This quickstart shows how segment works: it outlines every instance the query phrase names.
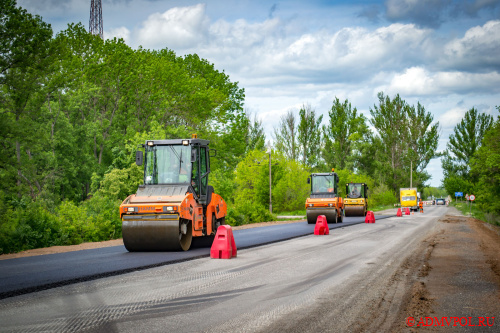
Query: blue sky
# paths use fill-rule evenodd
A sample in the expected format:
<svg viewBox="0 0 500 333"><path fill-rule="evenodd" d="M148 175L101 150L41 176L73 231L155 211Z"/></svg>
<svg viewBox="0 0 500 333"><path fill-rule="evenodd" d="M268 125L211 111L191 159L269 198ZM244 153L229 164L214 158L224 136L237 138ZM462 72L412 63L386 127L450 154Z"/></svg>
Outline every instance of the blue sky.
<svg viewBox="0 0 500 333"><path fill-rule="evenodd" d="M495 106L500 105L500 0L433 0L275 1L248 0L242 1L218 0L211 1L141 0L102 0L105 38L122 37L133 49L140 45L149 49L170 48L179 55L195 53L215 64L216 68L223 70L246 91L245 107L262 121L268 140L281 115L290 110L298 110L302 104L309 104L326 120L334 98L347 99L361 112L369 118L369 110L377 101L377 93L382 91L392 97L397 93L410 104L422 103L440 124L441 134L438 150L443 150L454 127L471 106L497 117ZM18 0L18 4L32 13L40 15L57 32L66 28L68 23L81 22L88 27L91 0ZM440 186L443 175L439 159L434 159L426 169L431 175L430 186Z"/></svg>

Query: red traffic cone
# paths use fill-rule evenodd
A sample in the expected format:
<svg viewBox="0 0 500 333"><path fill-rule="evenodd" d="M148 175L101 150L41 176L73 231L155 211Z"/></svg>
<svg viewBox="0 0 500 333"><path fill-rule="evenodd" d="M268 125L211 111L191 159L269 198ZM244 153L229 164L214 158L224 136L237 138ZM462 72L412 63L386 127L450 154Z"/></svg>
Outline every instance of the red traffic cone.
<svg viewBox="0 0 500 333"><path fill-rule="evenodd" d="M327 222L326 216L324 215L320 215L317 217L317 221L315 226L314 235L329 235L329 228Z"/></svg>
<svg viewBox="0 0 500 333"><path fill-rule="evenodd" d="M397 217L402 217L402 213L401 208L398 208L397 215Z"/></svg>
<svg viewBox="0 0 500 333"><path fill-rule="evenodd" d="M375 223L375 219L374 215L372 211L367 211L367 213L365 219L365 223Z"/></svg>
<svg viewBox="0 0 500 333"><path fill-rule="evenodd" d="M210 256L211 258L220 259L229 259L237 256L237 250L233 235L231 226L227 225L222 225L218 227L216 235L211 247Z"/></svg>

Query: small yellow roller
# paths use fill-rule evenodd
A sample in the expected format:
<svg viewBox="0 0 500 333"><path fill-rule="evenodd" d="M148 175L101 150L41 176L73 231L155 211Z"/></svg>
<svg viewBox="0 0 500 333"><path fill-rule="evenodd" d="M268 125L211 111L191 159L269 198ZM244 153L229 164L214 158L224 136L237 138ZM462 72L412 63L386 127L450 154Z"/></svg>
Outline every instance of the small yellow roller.
<svg viewBox="0 0 500 333"><path fill-rule="evenodd" d="M367 198L368 186L364 183L351 183L346 184L346 197L344 200L344 208L345 216L366 216L367 210Z"/></svg>

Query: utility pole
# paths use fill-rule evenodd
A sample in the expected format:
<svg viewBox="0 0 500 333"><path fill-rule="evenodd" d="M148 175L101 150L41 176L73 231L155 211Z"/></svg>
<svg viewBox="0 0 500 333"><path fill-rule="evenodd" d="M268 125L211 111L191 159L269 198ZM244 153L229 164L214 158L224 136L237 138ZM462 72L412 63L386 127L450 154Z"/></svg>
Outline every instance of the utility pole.
<svg viewBox="0 0 500 333"><path fill-rule="evenodd" d="M98 35L103 39L103 31L102 8L102 4L101 0L91 0L90 13L89 27L89 31L91 34Z"/></svg>
<svg viewBox="0 0 500 333"><path fill-rule="evenodd" d="M410 188L412 188L412 160L411 162L411 171L410 184Z"/></svg>
<svg viewBox="0 0 500 333"><path fill-rule="evenodd" d="M272 185L271 178L271 153L272 151L270 146L267 151L268 154L269 152L269 200L270 198L269 206L269 210L271 214L272 212L272 196L271 183Z"/></svg>

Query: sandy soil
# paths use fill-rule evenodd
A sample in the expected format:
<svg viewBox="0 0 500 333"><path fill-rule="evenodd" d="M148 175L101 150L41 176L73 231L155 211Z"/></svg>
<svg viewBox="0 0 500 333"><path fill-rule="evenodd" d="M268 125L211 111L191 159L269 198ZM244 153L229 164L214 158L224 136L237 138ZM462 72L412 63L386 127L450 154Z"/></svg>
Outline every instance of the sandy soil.
<svg viewBox="0 0 500 333"><path fill-rule="evenodd" d="M10 254L4 254L0 255L0 260L34 256L58 253L69 252L90 249L123 245L123 239L117 239L115 240L106 241L100 242L94 242L84 243L76 245L64 246L55 246L44 248L28 250L16 253ZM291 223L304 222L307 220L303 219L301 220L281 221L277 221L256 223L240 226L232 227L233 230L245 229L258 227L277 224L284 224Z"/></svg>

